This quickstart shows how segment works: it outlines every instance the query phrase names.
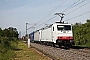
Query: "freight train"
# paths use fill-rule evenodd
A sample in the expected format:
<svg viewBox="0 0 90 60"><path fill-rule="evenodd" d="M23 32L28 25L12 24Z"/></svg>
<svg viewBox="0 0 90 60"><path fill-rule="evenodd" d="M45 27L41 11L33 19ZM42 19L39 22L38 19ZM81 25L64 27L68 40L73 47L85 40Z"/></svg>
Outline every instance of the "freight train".
<svg viewBox="0 0 90 60"><path fill-rule="evenodd" d="M29 34L29 35L31 42L37 42L45 44L51 44L52 46L59 45L60 47L63 46L70 46L74 45L74 38L72 28L72 24L65 23L55 22L55 23L45 27L45 28L40 29L33 32Z"/></svg>

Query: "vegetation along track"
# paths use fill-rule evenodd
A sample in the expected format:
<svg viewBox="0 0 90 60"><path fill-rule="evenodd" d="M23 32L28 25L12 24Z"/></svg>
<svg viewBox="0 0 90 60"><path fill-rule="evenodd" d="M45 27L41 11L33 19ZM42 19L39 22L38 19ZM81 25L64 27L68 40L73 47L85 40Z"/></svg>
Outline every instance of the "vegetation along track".
<svg viewBox="0 0 90 60"><path fill-rule="evenodd" d="M49 54L50 55L58 59L67 60L90 60L90 50L86 49L71 49L73 48L69 49L64 49L56 47L47 46L39 44L33 43L31 43L31 46L35 47L37 49Z"/></svg>

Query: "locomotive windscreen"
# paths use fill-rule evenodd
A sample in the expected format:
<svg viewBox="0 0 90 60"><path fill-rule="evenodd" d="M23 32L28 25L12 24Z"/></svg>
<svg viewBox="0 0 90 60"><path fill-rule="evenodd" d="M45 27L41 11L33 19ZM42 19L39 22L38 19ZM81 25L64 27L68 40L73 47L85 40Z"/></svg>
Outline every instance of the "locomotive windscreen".
<svg viewBox="0 0 90 60"><path fill-rule="evenodd" d="M57 29L58 31L61 30L71 30L71 25L57 25Z"/></svg>

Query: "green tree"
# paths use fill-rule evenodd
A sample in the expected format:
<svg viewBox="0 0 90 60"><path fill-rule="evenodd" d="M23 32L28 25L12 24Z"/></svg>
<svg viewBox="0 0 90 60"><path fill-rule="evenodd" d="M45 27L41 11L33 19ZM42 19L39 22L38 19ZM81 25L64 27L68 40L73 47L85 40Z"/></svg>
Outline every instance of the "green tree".
<svg viewBox="0 0 90 60"><path fill-rule="evenodd" d="M87 45L87 43L90 47L90 20L87 20L86 23L82 24L81 23L77 23L73 25L74 37L76 46L77 45Z"/></svg>
<svg viewBox="0 0 90 60"><path fill-rule="evenodd" d="M13 56L14 58L14 54L13 49L14 51L17 47L18 39L17 41L18 36L18 32L16 28L10 27L8 28L6 28L2 30L0 27L0 60L8 60L6 59L10 60ZM3 59L3 57L4 57L4 58Z"/></svg>

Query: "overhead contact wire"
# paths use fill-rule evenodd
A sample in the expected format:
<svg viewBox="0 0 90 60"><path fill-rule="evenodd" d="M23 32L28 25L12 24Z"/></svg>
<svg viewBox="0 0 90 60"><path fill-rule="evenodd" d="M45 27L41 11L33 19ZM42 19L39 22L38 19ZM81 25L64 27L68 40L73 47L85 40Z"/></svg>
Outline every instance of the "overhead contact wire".
<svg viewBox="0 0 90 60"><path fill-rule="evenodd" d="M37 21L36 25L39 23L48 16L60 6L66 2L66 0L62 1L64 0L61 0L60 2L51 12L38 22ZM39 24L38 26L40 26ZM51 19L50 18L50 20L51 20ZM48 23L48 20L47 21Z"/></svg>
<svg viewBox="0 0 90 60"><path fill-rule="evenodd" d="M48 14L43 18L39 21L38 20L37 25L39 23L48 16L54 11L56 10L60 3L61 6L61 2L64 0L61 0L57 6L56 4L56 7L50 12L48 13L50 14Z"/></svg>
<svg viewBox="0 0 90 60"><path fill-rule="evenodd" d="M66 14L66 15L69 14L70 14L75 11L81 8L90 3L90 1L77 8Z"/></svg>
<svg viewBox="0 0 90 60"><path fill-rule="evenodd" d="M70 21L68 20L74 19L81 16L85 15L90 13L90 9L89 11L87 11L81 14L71 18L64 21Z"/></svg>
<svg viewBox="0 0 90 60"><path fill-rule="evenodd" d="M82 0L82 1L75 5L64 11L61 12L65 12L73 8L86 1L87 0Z"/></svg>
<svg viewBox="0 0 90 60"><path fill-rule="evenodd" d="M40 26L49 21L56 17L57 16L55 16L51 18L39 25L36 27Z"/></svg>
<svg viewBox="0 0 90 60"><path fill-rule="evenodd" d="M77 1L68 7L61 12L64 12L65 11L74 5L80 1L81 0L79 0Z"/></svg>

